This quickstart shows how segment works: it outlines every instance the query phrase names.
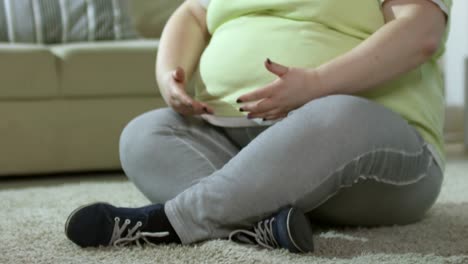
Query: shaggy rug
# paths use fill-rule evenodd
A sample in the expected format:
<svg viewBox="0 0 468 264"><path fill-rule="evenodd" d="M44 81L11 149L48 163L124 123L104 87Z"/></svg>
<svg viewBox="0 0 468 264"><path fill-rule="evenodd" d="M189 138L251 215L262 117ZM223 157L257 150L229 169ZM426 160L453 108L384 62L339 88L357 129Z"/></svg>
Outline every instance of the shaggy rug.
<svg viewBox="0 0 468 264"><path fill-rule="evenodd" d="M316 253L310 254L291 254L284 250L271 251L250 246L239 245L225 240L216 240L189 246L177 246L173 245L141 248L136 247L95 249L82 249L69 242L64 235L64 223L69 213L78 206L95 201L107 201L120 206L137 206L149 203L121 173L107 174L67 175L48 177L0 180L0 263L157 263L319 263L323 264L336 263L468 263L468 174L468 160L463 157L450 159L446 172L446 178L440 198L424 220L413 225L373 228L321 228L315 230Z"/></svg>

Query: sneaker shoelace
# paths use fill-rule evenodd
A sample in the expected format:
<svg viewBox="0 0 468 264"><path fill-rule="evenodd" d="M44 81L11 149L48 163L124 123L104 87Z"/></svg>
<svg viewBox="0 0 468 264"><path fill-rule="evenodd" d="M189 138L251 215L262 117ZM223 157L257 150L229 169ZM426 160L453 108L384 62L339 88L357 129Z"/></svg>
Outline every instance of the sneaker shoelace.
<svg viewBox="0 0 468 264"><path fill-rule="evenodd" d="M164 237L169 235L169 232L142 232L138 229L142 226L142 222L139 221L131 228L128 226L131 225L131 220L127 219L124 222L121 227L119 227L120 221L120 217L114 217L114 227L113 231L112 236L109 243L110 246L124 246L134 242L141 248L140 239L147 243L151 245L156 245L148 240L149 237ZM127 230L127 235L124 237L122 237L123 233Z"/></svg>
<svg viewBox="0 0 468 264"><path fill-rule="evenodd" d="M273 232L273 222L275 221L275 217L270 219L268 219L258 222L259 223L254 227L253 232L248 230L241 229L231 232L229 236L229 240L233 241L232 238L236 236L240 241L247 243L252 244L251 240L243 239L241 235L246 235L254 239L258 245L266 248L271 249L279 248L279 244L274 237Z"/></svg>

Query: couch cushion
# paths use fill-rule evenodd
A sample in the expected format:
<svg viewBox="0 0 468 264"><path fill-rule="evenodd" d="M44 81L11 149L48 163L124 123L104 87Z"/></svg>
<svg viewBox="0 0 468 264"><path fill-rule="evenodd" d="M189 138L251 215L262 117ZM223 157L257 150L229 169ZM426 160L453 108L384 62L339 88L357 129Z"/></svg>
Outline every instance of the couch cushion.
<svg viewBox="0 0 468 264"><path fill-rule="evenodd" d="M130 6L131 12L136 29L145 37L150 38L159 38L161 34L163 28L167 20L177 7L185 1L183 0L173 0L159 1L137 0L132 0Z"/></svg>
<svg viewBox="0 0 468 264"><path fill-rule="evenodd" d="M38 45L32 45L26 44L18 45L0 44L0 99L25 98L49 97L57 95L58 89L58 79L56 57L52 54L48 48Z"/></svg>
<svg viewBox="0 0 468 264"><path fill-rule="evenodd" d="M159 93L155 79L155 60L158 44L158 40L135 40L131 41L108 42L90 43L81 43L51 46L51 51L59 58L60 72L61 94L66 97L81 96L136 95L154 95Z"/></svg>
<svg viewBox="0 0 468 264"><path fill-rule="evenodd" d="M137 38L137 34L133 25L129 12L129 2L125 0L101 1L103 0L43 0L39 1L35 0L4 0L0 2L0 41L4 42L25 43L47 43L45 44L84 41L133 39Z"/></svg>
<svg viewBox="0 0 468 264"><path fill-rule="evenodd" d="M52 100L38 100L18 101L12 100L0 103L0 143L2 154L0 160L0 175L30 174L75 171L115 170L120 168L118 143L120 134L127 123L134 118L144 112L166 106L161 98L153 96L145 96L142 97L96 98Z"/></svg>

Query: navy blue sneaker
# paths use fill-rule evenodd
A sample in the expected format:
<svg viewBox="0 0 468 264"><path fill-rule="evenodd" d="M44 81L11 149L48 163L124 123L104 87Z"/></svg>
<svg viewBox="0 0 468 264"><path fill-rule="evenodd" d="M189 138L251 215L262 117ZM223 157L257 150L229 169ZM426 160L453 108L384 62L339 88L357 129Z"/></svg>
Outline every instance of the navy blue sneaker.
<svg viewBox="0 0 468 264"><path fill-rule="evenodd" d="M65 225L65 233L68 238L76 244L82 247L117 246L123 246L131 244L135 244L139 245L144 244L180 243L180 240L166 217L164 210L164 205L160 204L153 205L137 208L119 208L106 203L96 203L83 206L73 211L68 218Z"/></svg>
<svg viewBox="0 0 468 264"><path fill-rule="evenodd" d="M311 224L303 212L296 208L288 207L281 210L277 213L257 223L253 228L253 230L236 230L232 232L229 237L229 240L241 243L256 244L269 249L283 248L288 250L293 253L304 253L313 252L314 248L313 241L313 237Z"/></svg>

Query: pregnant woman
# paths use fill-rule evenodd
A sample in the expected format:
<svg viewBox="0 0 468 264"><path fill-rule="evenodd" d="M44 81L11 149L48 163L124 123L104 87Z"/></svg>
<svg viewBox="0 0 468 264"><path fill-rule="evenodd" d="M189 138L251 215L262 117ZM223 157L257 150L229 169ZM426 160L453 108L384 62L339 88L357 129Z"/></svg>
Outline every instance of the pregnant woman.
<svg viewBox="0 0 468 264"><path fill-rule="evenodd" d="M239 242L254 243L267 248L285 248L293 252L312 252L313 246L311 222L317 221L347 226L374 226L412 223L421 219L437 198L441 187L445 162L442 133L444 110L443 84L437 61L444 49L447 21L451 4L450 0L212 0L186 0L169 19L162 35L158 53L156 75L161 92L169 107L148 112L131 121L121 134L120 157L125 173L153 204L138 208L121 208L103 202L80 207L71 213L65 227L67 237L81 247L138 244L180 243L185 244L219 238L230 238ZM185 91L198 66L203 84L196 86L193 98Z"/></svg>

